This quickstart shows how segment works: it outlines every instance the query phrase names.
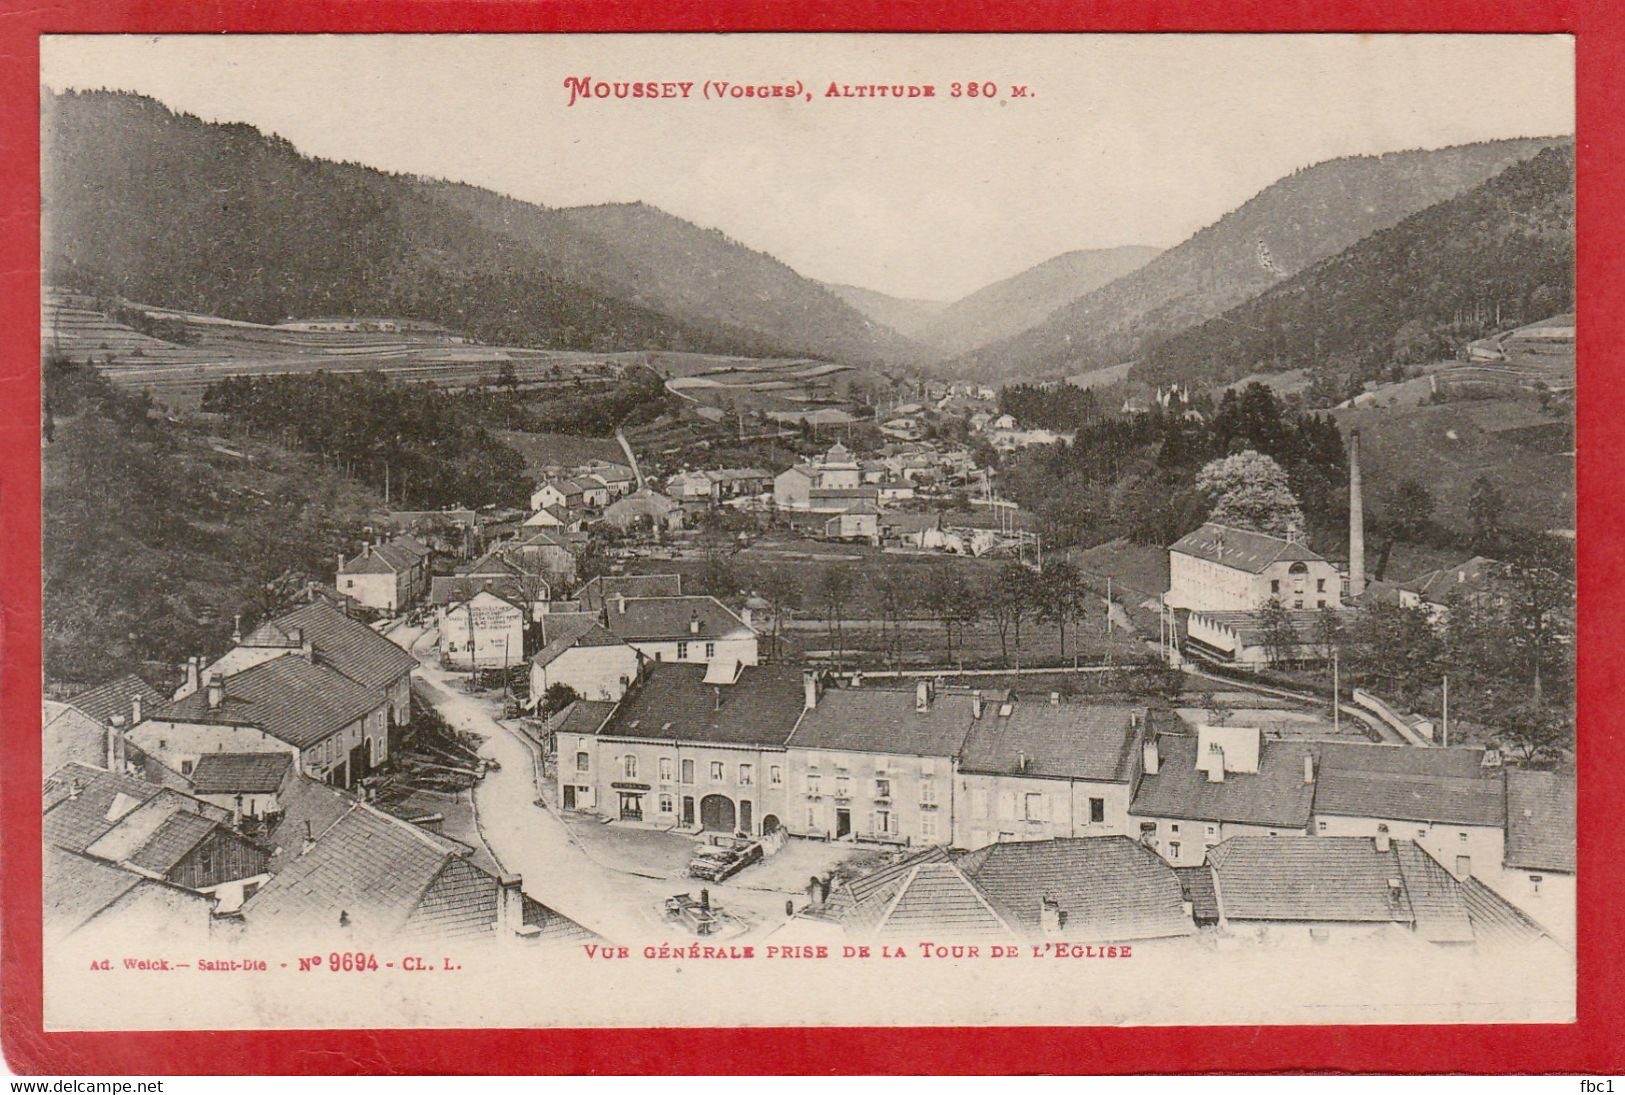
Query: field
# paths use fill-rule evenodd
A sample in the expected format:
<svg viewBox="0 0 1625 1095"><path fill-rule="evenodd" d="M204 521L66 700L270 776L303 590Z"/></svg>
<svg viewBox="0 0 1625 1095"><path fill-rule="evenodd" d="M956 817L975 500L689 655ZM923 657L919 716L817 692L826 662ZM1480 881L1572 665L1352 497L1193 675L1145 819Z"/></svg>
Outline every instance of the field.
<svg viewBox="0 0 1625 1095"><path fill-rule="evenodd" d="M546 477L546 468L559 466L574 467L599 459L625 464L625 457L618 443L612 438L585 437L559 433L535 433L513 430L500 430L495 434L503 444L519 453L525 462L527 476L538 479Z"/></svg>
<svg viewBox="0 0 1625 1095"><path fill-rule="evenodd" d="M890 381L874 372L845 365L809 359L757 359L668 352L650 352L643 355L645 363L666 379L668 389L691 403L708 408L761 413L812 410L821 407L840 407L891 389Z"/></svg>

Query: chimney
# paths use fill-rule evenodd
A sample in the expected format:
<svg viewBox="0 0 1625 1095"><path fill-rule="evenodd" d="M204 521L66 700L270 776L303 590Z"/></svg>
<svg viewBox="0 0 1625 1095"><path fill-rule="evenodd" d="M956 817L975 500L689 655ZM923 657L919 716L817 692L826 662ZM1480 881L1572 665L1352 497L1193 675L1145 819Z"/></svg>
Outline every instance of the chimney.
<svg viewBox="0 0 1625 1095"><path fill-rule="evenodd" d="M1223 750L1217 742L1212 742L1208 751L1207 775L1209 783L1216 783L1225 781L1225 763Z"/></svg>
<svg viewBox="0 0 1625 1095"><path fill-rule="evenodd" d="M974 719L980 719L983 714L983 701L980 689L975 689L972 693L972 713Z"/></svg>
<svg viewBox="0 0 1625 1095"><path fill-rule="evenodd" d="M626 598L624 594L616 593L612 598L615 604L616 614L624 614L626 610Z"/></svg>
<svg viewBox="0 0 1625 1095"><path fill-rule="evenodd" d="M1391 849L1391 838L1387 824L1380 824L1374 838L1375 850L1381 854L1387 854Z"/></svg>
<svg viewBox="0 0 1625 1095"><path fill-rule="evenodd" d="M300 652L304 659L310 664L315 665L315 657L313 643L309 638L302 638L300 644Z"/></svg>
<svg viewBox="0 0 1625 1095"><path fill-rule="evenodd" d="M207 684L207 705L210 710L218 709L222 705L224 697L223 690L223 682L219 673L215 671L210 672Z"/></svg>
<svg viewBox="0 0 1625 1095"><path fill-rule="evenodd" d="M497 928L499 937L506 937L518 934L524 926L524 897L521 886L522 879L520 875L503 874L498 878L499 894L499 906L497 914Z"/></svg>
<svg viewBox="0 0 1625 1095"><path fill-rule="evenodd" d="M719 711L722 705L722 695L720 686L713 686L713 711Z"/></svg>
<svg viewBox="0 0 1625 1095"><path fill-rule="evenodd" d="M339 551L336 556L337 560L337 569L336 573L342 573L345 565L345 557L343 552Z"/></svg>
<svg viewBox="0 0 1625 1095"><path fill-rule="evenodd" d="M1060 703L1060 693L1057 691L1051 691L1049 694L1049 702L1052 707L1058 707Z"/></svg>
<svg viewBox="0 0 1625 1095"><path fill-rule="evenodd" d="M1351 598L1357 598L1363 593L1365 584L1365 570L1363 528L1363 502L1361 473L1359 460L1360 450L1360 436L1358 428L1350 431L1349 455L1349 592Z"/></svg>
<svg viewBox="0 0 1625 1095"><path fill-rule="evenodd" d="M316 841L313 834L312 822L308 817L305 821L305 830L300 855L308 854L315 847Z"/></svg>
<svg viewBox="0 0 1625 1095"><path fill-rule="evenodd" d="M815 708L820 698L820 683L816 673L810 670L803 672L804 692L804 709L811 710Z"/></svg>
<svg viewBox="0 0 1625 1095"><path fill-rule="evenodd" d="M1160 754L1157 736L1153 733L1145 735L1142 747L1143 772L1148 775L1157 775L1160 767Z"/></svg>
<svg viewBox="0 0 1625 1095"><path fill-rule="evenodd" d="M1388 897L1391 904L1397 905L1401 904L1404 892L1402 878L1395 876L1391 876L1387 879Z"/></svg>
<svg viewBox="0 0 1625 1095"><path fill-rule="evenodd" d="M691 618L689 622L689 630L690 634L698 634L701 629L700 621L696 611L691 611Z"/></svg>
<svg viewBox="0 0 1625 1095"><path fill-rule="evenodd" d="M1058 900L1052 897L1046 896L1041 899L1041 929L1043 934L1048 935L1058 934L1064 927L1066 922L1066 914L1060 907Z"/></svg>
<svg viewBox="0 0 1625 1095"><path fill-rule="evenodd" d="M917 712L924 713L928 711L930 706L930 687L927 681L921 680L916 683L915 708Z"/></svg>
<svg viewBox="0 0 1625 1095"><path fill-rule="evenodd" d="M752 611L749 605L747 604L741 607L739 615L742 623L748 627L752 626Z"/></svg>
<svg viewBox="0 0 1625 1095"><path fill-rule="evenodd" d="M195 655L187 661L183 695L189 695L197 691L200 685L201 659Z"/></svg>
<svg viewBox="0 0 1625 1095"><path fill-rule="evenodd" d="M241 620L241 614L234 614L234 625L231 640L234 646L242 643Z"/></svg>
<svg viewBox="0 0 1625 1095"><path fill-rule="evenodd" d="M74 778L70 783L68 789L68 796L69 800L76 800L81 796L83 789L83 784L78 778Z"/></svg>
<svg viewBox="0 0 1625 1095"><path fill-rule="evenodd" d="M1026 772L1028 768L1028 758L1024 750L1018 751L1017 772Z"/></svg>
<svg viewBox="0 0 1625 1095"><path fill-rule="evenodd" d="M1307 785L1315 783L1315 760L1313 754L1305 754L1303 766L1303 782Z"/></svg>

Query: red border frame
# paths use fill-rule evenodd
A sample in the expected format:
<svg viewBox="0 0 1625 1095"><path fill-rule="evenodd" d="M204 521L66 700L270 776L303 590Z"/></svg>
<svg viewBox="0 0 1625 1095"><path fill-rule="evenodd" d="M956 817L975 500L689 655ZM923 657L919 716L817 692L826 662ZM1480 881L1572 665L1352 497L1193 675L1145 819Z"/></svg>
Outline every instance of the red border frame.
<svg viewBox="0 0 1625 1095"><path fill-rule="evenodd" d="M550 5L449 0L390 0L386 3L252 0L74 0L8 5L0 1L0 503L1 701L7 747L0 773L0 816L7 853L0 865L0 1040L12 1069L24 1073L149 1075L235 1073L811 1073L1570 1072L1600 1074L1625 1072L1625 961L1612 941L1625 935L1625 906L1609 902L1609 885L1625 876L1625 831L1609 801L1625 784L1625 735L1613 735L1604 713L1625 698L1625 664L1597 654L1625 643L1625 537L1613 541L1609 529L1625 529L1625 501L1614 477L1625 464L1625 395L1605 381L1605 347L1625 345L1625 317L1617 306L1625 253L1606 242L1624 227L1625 24L1615 0L1522 0L1514 6L1471 0L1333 0L1267 0L1061 3L991 0L930 8L903 0L882 4L829 0L815 8L767 0L671 3L660 0L568 0ZM1580 311L1578 454L1580 597L1580 925L1577 1025L1180 1028L825 1028L733 1030L515 1030L323 1031L48 1034L42 1032L37 715L41 675L38 428L38 47L40 33L575 31L1448 31L1570 33L1577 35Z"/></svg>

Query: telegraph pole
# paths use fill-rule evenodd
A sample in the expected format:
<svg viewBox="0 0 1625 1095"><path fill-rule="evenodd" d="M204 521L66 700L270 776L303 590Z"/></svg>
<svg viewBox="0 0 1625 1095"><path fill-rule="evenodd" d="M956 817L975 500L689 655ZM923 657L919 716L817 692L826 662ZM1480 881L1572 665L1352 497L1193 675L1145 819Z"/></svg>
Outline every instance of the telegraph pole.
<svg viewBox="0 0 1625 1095"><path fill-rule="evenodd" d="M1333 669L1334 673L1333 694L1334 734L1340 733L1340 675L1339 652L1334 648L1333 659Z"/></svg>
<svg viewBox="0 0 1625 1095"><path fill-rule="evenodd" d="M1448 676L1444 674L1442 688L1443 692L1441 724L1442 738L1442 745L1448 748L1449 705L1448 682Z"/></svg>

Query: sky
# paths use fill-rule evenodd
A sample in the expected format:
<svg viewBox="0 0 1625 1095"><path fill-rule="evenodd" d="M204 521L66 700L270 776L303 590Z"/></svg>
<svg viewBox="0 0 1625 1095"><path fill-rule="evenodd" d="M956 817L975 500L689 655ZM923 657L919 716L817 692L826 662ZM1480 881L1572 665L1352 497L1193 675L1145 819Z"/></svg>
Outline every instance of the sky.
<svg viewBox="0 0 1625 1095"><path fill-rule="evenodd" d="M53 88L112 88L139 92L207 120L245 122L286 138L305 154L474 183L550 207L641 200L771 254L808 276L923 299L950 300L1069 250L1137 244L1172 247L1292 170L1330 158L1506 137L1573 133L1573 41L1566 36L1284 35L345 35L197 36L59 36L42 39L42 83ZM569 99L569 79L611 82L690 82L689 98ZM826 97L829 84L933 85L936 96L901 99ZM705 100L706 81L800 87L800 97ZM954 82L996 85L994 97L951 97Z"/></svg>

